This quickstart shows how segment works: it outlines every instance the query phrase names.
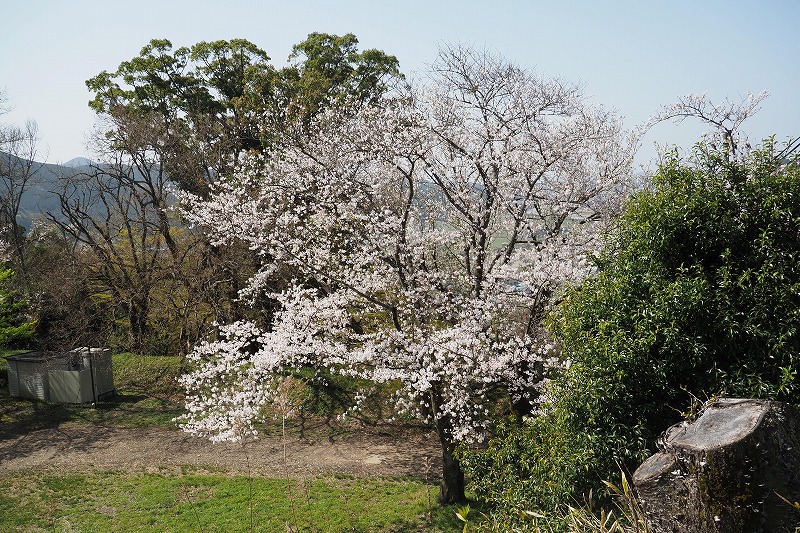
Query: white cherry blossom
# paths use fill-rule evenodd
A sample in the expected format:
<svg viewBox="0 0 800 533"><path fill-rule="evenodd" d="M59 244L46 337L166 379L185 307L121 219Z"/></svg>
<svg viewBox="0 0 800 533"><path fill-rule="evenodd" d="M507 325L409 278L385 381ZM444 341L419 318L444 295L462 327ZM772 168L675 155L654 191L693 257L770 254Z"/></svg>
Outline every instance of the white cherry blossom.
<svg viewBox="0 0 800 533"><path fill-rule="evenodd" d="M426 84L388 97L373 107L353 111L343 107L320 115L307 141L246 162L239 172L219 182L209 200L185 197L185 217L206 229L216 245L240 240L261 256L263 265L240 296L250 302L265 296L277 301L279 309L265 329L247 321L220 327L218 339L199 345L191 356L194 370L182 378L188 394L184 429L216 439L235 439L251 433L263 406L276 399L276 377L299 368L320 368L377 382L395 382L397 408L436 424L446 461L444 490L457 490L459 471L451 462L455 442L480 440L486 433L498 391L507 391L514 406L533 406L548 369L559 362L542 319L562 288L591 273L590 252L629 184L633 142L627 140L616 115L587 103L576 87L559 80L541 79L491 55L456 48L443 51ZM294 277L285 289L276 293L272 281L279 272Z"/></svg>

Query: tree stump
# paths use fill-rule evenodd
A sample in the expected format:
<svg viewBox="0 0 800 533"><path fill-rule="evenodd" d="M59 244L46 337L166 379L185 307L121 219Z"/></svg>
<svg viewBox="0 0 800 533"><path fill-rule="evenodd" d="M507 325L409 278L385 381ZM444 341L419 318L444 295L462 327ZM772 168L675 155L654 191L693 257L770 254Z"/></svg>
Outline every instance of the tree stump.
<svg viewBox="0 0 800 533"><path fill-rule="evenodd" d="M634 473L633 482L649 521L655 532L707 533L778 532L793 532L800 524L800 513L781 498L794 502L800 501L800 416L795 408L779 402L745 399L721 399L708 405L696 422L675 425L666 433L664 451L648 458Z"/></svg>

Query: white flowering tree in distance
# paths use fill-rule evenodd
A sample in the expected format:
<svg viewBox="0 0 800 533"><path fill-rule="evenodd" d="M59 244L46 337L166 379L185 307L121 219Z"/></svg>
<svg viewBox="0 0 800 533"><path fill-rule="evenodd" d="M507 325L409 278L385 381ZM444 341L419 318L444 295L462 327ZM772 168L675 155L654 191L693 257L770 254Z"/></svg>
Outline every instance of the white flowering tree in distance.
<svg viewBox="0 0 800 533"><path fill-rule="evenodd" d="M217 245L239 239L261 256L263 266L240 296L253 302L266 296L279 304L267 328L248 321L221 325L217 339L198 346L192 354L193 370L184 376L188 413L183 420L183 429L221 441L254 433L253 424L268 403L276 399L280 375L298 368L317 368L377 382L396 382L398 408L432 423L441 442L444 466L440 501L447 503L464 500L464 476L453 454L457 442L482 439L499 394L506 392L516 410L531 412L548 368L558 360L541 321L560 287L588 275L599 229L619 204L628 184L633 147L615 115L588 104L577 88L558 80L541 79L492 55L461 48L444 49L426 82L384 98L376 105L354 109L341 106L320 116L305 141L250 160L234 175L220 181L210 199L186 198L186 217L205 228ZM271 289L277 271L293 279L280 292Z"/></svg>

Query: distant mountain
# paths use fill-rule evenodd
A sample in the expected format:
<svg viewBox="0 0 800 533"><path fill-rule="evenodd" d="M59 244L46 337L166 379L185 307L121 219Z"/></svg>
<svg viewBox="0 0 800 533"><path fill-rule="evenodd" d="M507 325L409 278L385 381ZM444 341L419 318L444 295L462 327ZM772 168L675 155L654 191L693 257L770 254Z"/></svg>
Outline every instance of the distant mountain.
<svg viewBox="0 0 800 533"><path fill-rule="evenodd" d="M89 176L101 171L108 166L95 163L85 157L76 157L62 164L34 163L32 178L28 181L21 203L20 212L17 218L17 224L24 227L26 231L31 229L34 221L43 218L48 212L60 218L61 208L57 193L62 190L62 182L65 178L82 174ZM10 154L0 151L0 168L11 168L25 166L19 158ZM0 176L0 195L5 191L2 181L4 177ZM102 211L102 204L97 202L96 208L99 215ZM141 175L136 171L135 176Z"/></svg>
<svg viewBox="0 0 800 533"><path fill-rule="evenodd" d="M75 174L82 171L87 173L91 170L87 159L83 158L75 158L62 165L35 162L33 166L33 174L26 186L22 199L17 223L28 230L32 227L33 221L43 217L45 213L50 212L55 214L60 213L60 204L55 192L60 189L60 181L63 177ZM22 166L17 157L8 153L0 152L0 167L11 168ZM5 189L0 188L0 192Z"/></svg>
<svg viewBox="0 0 800 533"><path fill-rule="evenodd" d="M66 162L62 163L61 166L72 168L77 167L89 166L95 163L88 158L82 157L76 157Z"/></svg>

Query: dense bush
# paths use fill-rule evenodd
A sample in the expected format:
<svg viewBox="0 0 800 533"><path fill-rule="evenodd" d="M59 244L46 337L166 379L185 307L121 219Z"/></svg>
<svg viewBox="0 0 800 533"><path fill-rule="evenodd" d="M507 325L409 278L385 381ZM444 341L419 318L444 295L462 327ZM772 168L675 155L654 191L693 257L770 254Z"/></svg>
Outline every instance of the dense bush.
<svg viewBox="0 0 800 533"><path fill-rule="evenodd" d="M34 333L34 325L27 313L27 304L13 288L14 284L14 272L4 266L0 266L0 348L17 343L23 343L32 337Z"/></svg>
<svg viewBox="0 0 800 533"><path fill-rule="evenodd" d="M690 410L697 400L719 395L770 398L799 403L797 375L800 351L800 170L776 157L774 143L770 142L740 161L700 143L688 161L672 155L660 166L652 187L633 198L597 261L598 274L568 294L550 323L559 338L570 367L552 383L544 415L518 428L507 428L491 442L489 449L466 460L476 493L487 500L509 506L547 509L582 498L591 487L597 493L603 479L616 479L620 467L631 470L654 449L661 433Z"/></svg>

